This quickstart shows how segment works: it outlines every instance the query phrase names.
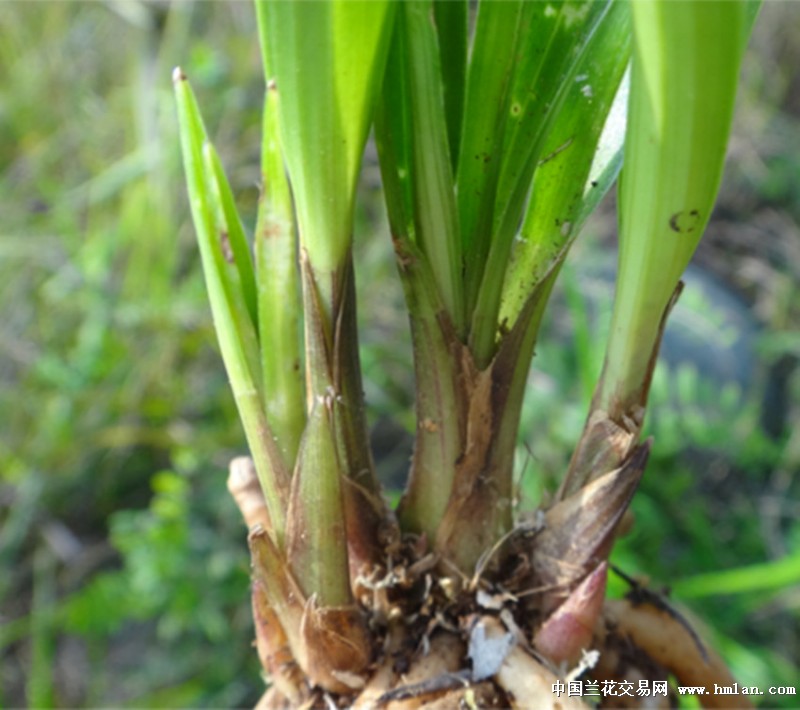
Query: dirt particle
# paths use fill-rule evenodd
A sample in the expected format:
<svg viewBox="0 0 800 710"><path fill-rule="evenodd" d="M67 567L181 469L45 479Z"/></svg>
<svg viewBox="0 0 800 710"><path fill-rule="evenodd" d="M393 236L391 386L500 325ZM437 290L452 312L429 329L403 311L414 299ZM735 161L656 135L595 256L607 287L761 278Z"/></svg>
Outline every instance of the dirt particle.
<svg viewBox="0 0 800 710"><path fill-rule="evenodd" d="M439 427L437 423L433 420L429 418L425 418L422 422L422 427L426 432L431 433L435 433L439 431Z"/></svg>

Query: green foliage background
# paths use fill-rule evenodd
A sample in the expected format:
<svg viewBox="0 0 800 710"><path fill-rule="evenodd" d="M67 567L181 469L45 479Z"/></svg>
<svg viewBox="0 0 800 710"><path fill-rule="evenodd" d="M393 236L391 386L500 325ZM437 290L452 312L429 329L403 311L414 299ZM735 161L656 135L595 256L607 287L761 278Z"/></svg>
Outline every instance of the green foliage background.
<svg viewBox="0 0 800 710"><path fill-rule="evenodd" d="M180 168L170 73L178 62L189 72L244 213L252 217L256 203L262 81L252 9L248 3L109 2L0 2L0 564L0 707L245 706L261 692L251 639L244 530L223 485L228 460L245 447L214 339ZM671 586L688 611L703 619L742 682L763 687L796 683L800 653L800 431L800 301L800 78L800 5L766 2L747 63L723 196L697 263L741 295L761 324L747 341L759 358L748 390L710 383L690 365L658 369L648 424L657 440L635 509L638 525L615 553L615 562L632 575L648 575L654 586ZM587 228L556 297L530 380L533 395L524 412L519 454L523 501L555 486L582 426L585 409L600 362L612 287L588 294L581 265L602 260L613 246L611 205ZM395 476L407 457L403 432L413 431L410 345L381 206L375 160L367 156L356 239L365 378L384 475ZM714 309L689 287L681 305L710 333Z"/></svg>

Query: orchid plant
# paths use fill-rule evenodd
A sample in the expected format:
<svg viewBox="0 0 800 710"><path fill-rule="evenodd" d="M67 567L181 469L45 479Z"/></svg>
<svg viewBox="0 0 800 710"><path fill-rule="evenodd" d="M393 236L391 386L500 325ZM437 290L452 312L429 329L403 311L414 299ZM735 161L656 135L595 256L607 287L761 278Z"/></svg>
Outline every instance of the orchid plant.
<svg viewBox="0 0 800 710"><path fill-rule="evenodd" d="M469 2L465 0L339 0L296 2L255 0L265 79L261 168L263 185L255 230L248 236L185 73L176 68L174 82L191 206L218 340L252 457L233 461L229 485L249 525L258 652L273 684L262 702L276 708L317 700L366 706L394 701L496 703L518 707L549 707L558 677L614 678L620 638L640 651L627 670L647 675L727 679L726 669L667 605L637 588L640 603L604 599L608 555L644 470L651 441L640 441L648 391L666 318L680 291L680 278L711 216L722 173L741 61L758 4L736 0L658 2L613 0ZM526 380L549 295L581 226L619 176L619 266L612 324L602 374L562 486L535 517L515 511L513 459ZM369 446L359 357L353 253L354 210L362 156L371 130L377 147L394 254L410 320L416 380L416 441L405 492L396 511L383 498Z"/></svg>

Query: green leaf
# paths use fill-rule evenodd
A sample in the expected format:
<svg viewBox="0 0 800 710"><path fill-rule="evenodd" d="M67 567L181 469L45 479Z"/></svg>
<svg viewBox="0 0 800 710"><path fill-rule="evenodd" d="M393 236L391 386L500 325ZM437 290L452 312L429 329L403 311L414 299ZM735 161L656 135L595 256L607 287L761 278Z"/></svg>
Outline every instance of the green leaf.
<svg viewBox="0 0 800 710"><path fill-rule="evenodd" d="M458 331L464 332L464 309L461 276L461 254L451 160L449 154L438 43L434 25L431 0L409 0L401 4L405 22L400 27L405 34L404 45L406 52L408 87L407 101L410 105L412 171L413 211L416 239L429 262L441 294L442 300Z"/></svg>
<svg viewBox="0 0 800 710"><path fill-rule="evenodd" d="M711 596L742 593L750 593L786 589L800 584L800 554L794 554L778 560L731 569L708 572L676 581L671 587L676 598L683 598Z"/></svg>
<svg viewBox="0 0 800 710"><path fill-rule="evenodd" d="M512 246L502 298L499 320L512 327L533 288L559 262L563 260L586 219L609 189L616 178L621 162L628 91L626 83L619 86L630 56L630 12L628 3L615 2L593 36L577 67L567 94L544 144L543 157L535 171L531 197L521 231Z"/></svg>
<svg viewBox="0 0 800 710"><path fill-rule="evenodd" d="M434 19L438 38L448 139L453 174L455 174L457 166L464 108L468 35L468 16L469 8L467 0L433 0Z"/></svg>
<svg viewBox="0 0 800 710"><path fill-rule="evenodd" d="M527 3L523 29L525 33L508 106L508 125L503 151L503 163L496 210L496 225L506 221L516 224L514 217L520 217L531 178L540 158L546 155L543 151L543 143L563 101L574 87L573 80L579 74L578 64L595 32L614 3L610 0L578 0L577 2Z"/></svg>
<svg viewBox="0 0 800 710"><path fill-rule="evenodd" d="M388 56L384 78L375 114L375 138L380 164L384 193L391 230L393 238L416 239L413 219L412 160L412 143L409 89L405 56L407 51L404 13L400 12L396 19Z"/></svg>
<svg viewBox="0 0 800 710"><path fill-rule="evenodd" d="M644 405L653 349L657 346L661 317L705 229L715 201L723 169L747 27L752 17L745 2L710 0L705 2L633 3L634 53L624 167L621 178L619 203L620 249L618 283L599 405L605 409Z"/></svg>
<svg viewBox="0 0 800 710"><path fill-rule="evenodd" d="M502 157L492 221L492 235L490 251L484 263L469 339L479 364L485 365L492 357L497 346L498 318L504 275L513 241L523 217L534 173L540 160L548 156L542 150L566 98L574 91L575 78L582 60L591 61L599 57L589 48L598 29L608 17L611 1L582 0L581 2L527 3L521 18L519 49L512 86L504 109L506 126L503 142Z"/></svg>
<svg viewBox="0 0 800 710"><path fill-rule="evenodd" d="M305 401L301 347L302 311L297 260L296 232L291 194L280 149L277 120L278 94L271 85L267 90L264 105L261 167L263 184L256 225L255 240L256 267L258 278L258 316L265 405L268 419L287 467L292 470L305 423Z"/></svg>
<svg viewBox="0 0 800 710"><path fill-rule="evenodd" d="M217 221L222 237L223 255L228 261L232 259L238 273L238 283L233 286L241 291L245 306L253 324L258 328L256 286L251 251L235 203L232 192L217 152L211 143L205 142L203 149L204 169L208 176L214 203L218 210Z"/></svg>
<svg viewBox="0 0 800 710"><path fill-rule="evenodd" d="M349 253L356 182L373 109L375 93L382 71L388 44L394 5L384 1L344 1L273 2L261 0L257 5L263 30L265 63L276 83L282 99L279 104L281 143L295 197L301 241L314 268L329 272L341 265Z"/></svg>
<svg viewBox="0 0 800 710"><path fill-rule="evenodd" d="M173 77L178 111L180 137L191 207L216 333L233 392L266 500L275 539L280 541L283 534L289 479L262 408L263 396L260 371L257 333L239 280L239 271L227 246L218 221L226 212L218 200L221 192L211 184L216 178L207 171L213 160L207 135L197 104L186 77L180 69L176 69Z"/></svg>
<svg viewBox="0 0 800 710"><path fill-rule="evenodd" d="M407 490L397 512L406 529L425 533L433 539L449 498L454 473L453 462L459 454L460 437L457 418L451 415L458 405L453 388L456 380L450 342L442 329L442 313L446 311L439 286L428 258L416 240L417 232L413 217L415 205L412 183L417 178L412 168L415 136L412 132L410 83L408 79L407 42L404 13L398 13L381 97L376 114L375 135L384 187L384 194L399 271L410 316L416 380L416 403L417 437ZM452 145L453 136L450 122L448 135ZM436 21L441 36L445 26ZM458 3L445 2L440 5L453 6Z"/></svg>
<svg viewBox="0 0 800 710"><path fill-rule="evenodd" d="M503 145L506 125L508 98L518 58L517 48L518 30L521 26L524 3L519 0L505 2L486 2L480 3L469 66L464 123L457 178L459 216L465 262L467 310L471 312L481 283L492 238L492 229L497 187L503 156ZM526 25L520 32L531 28Z"/></svg>
<svg viewBox="0 0 800 710"><path fill-rule="evenodd" d="M453 356L455 343L452 329L442 328L441 315L443 308L439 292L425 257L411 241L400 238L395 244L408 309L410 314L416 385L416 438L408 486L400 505L399 516L404 528L417 532L424 532L433 541L450 497L455 473L454 464L461 452L460 421L452 414L460 410L461 402L456 391L458 364Z"/></svg>

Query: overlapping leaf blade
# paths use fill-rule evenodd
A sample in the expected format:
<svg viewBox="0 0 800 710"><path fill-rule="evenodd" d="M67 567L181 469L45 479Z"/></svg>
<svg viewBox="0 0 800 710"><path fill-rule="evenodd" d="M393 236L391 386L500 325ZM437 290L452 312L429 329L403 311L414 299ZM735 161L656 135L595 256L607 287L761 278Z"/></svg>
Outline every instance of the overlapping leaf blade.
<svg viewBox="0 0 800 710"><path fill-rule="evenodd" d="M263 183L254 239L258 297L258 316L265 405L267 416L288 470L293 467L305 423L305 403L301 349L301 308L295 223L290 188L285 173L277 126L277 91L271 86L267 91L264 106L261 169Z"/></svg>
<svg viewBox="0 0 800 710"><path fill-rule="evenodd" d="M579 232L584 221L615 181L621 164L627 101L627 84L620 84L631 54L629 4L615 1L594 34L576 70L567 94L544 144L543 156L534 174L532 192L521 231L513 245L506 275L499 320L510 325L515 322L533 288L550 269L565 258L570 245Z"/></svg>
<svg viewBox="0 0 800 710"><path fill-rule="evenodd" d="M412 169L413 215L416 237L433 270L445 306L458 330L463 330L464 310L461 276L461 255L458 221L453 183L452 165L448 148L448 133L445 115L438 43L433 17L431 0L410 0L402 4L405 21L405 37L411 132L413 136L410 147Z"/></svg>
<svg viewBox="0 0 800 710"><path fill-rule="evenodd" d="M483 275L486 260L492 242L494 209L497 198L497 186L503 159L503 147L511 86L519 59L517 41L524 42L530 8L521 0L480 3L470 60L458 171L456 178L459 214L465 263L466 299L468 312L472 311Z"/></svg>
<svg viewBox="0 0 800 710"><path fill-rule="evenodd" d="M527 3L521 16L520 37L514 75L504 108L506 125L502 145L502 162L497 182L491 229L491 245L481 273L480 285L472 318L470 342L479 363L487 364L497 347L498 319L504 274L513 241L523 217L535 169L544 156L544 144L569 93L583 57L589 54L598 59L587 48L596 32L608 15L611 0L545 3Z"/></svg>
<svg viewBox="0 0 800 710"><path fill-rule="evenodd" d="M456 173L458 160L466 85L467 52L468 48L468 20L469 6L467 0L434 0L433 4L434 18L440 54L440 63L442 70L442 82L449 147L453 174Z"/></svg>
<svg viewBox="0 0 800 710"><path fill-rule="evenodd" d="M284 531L289 477L263 411L263 398L257 333L246 290L242 285L240 273L253 268L249 260L236 262L237 256L244 257L240 248L236 253L230 245L231 224L227 220L227 215L235 215L235 208L225 200L231 196L208 138L197 104L185 76L178 68L174 77L179 119L181 143L191 205L216 332L236 402L266 500L272 527L270 533L280 543Z"/></svg>

